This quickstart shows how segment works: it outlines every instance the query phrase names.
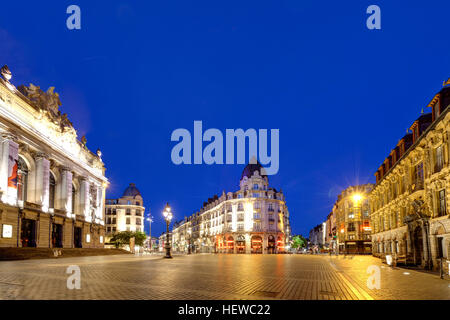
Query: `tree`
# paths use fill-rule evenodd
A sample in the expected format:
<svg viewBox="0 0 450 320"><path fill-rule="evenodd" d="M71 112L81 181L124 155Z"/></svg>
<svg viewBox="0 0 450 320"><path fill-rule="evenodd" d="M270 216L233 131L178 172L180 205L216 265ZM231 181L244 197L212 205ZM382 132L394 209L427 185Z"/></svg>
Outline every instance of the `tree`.
<svg viewBox="0 0 450 320"><path fill-rule="evenodd" d="M140 231L136 231L138 232L134 232L135 244L139 246L143 246L145 241L147 237L145 233Z"/></svg>
<svg viewBox="0 0 450 320"><path fill-rule="evenodd" d="M306 239L301 235L297 235L292 238L292 248L297 249L302 248L306 246Z"/></svg>
<svg viewBox="0 0 450 320"><path fill-rule="evenodd" d="M122 247L126 245L129 245L130 243L131 238L135 237L135 245L142 246L143 246L144 242L146 238L146 234L144 232L136 231L138 232L126 231L115 233L111 240L111 243L114 243L115 247L118 248Z"/></svg>

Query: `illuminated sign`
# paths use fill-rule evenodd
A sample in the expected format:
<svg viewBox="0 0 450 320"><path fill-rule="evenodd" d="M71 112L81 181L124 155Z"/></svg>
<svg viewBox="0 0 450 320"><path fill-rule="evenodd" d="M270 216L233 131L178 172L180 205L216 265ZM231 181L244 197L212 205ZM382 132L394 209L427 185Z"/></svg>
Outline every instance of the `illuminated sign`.
<svg viewBox="0 0 450 320"><path fill-rule="evenodd" d="M12 232L13 228L12 225L9 225L3 224L2 233L2 237L5 238L12 238Z"/></svg>
<svg viewBox="0 0 450 320"><path fill-rule="evenodd" d="M90 241L90 234L87 234L86 237L86 242L89 243Z"/></svg>

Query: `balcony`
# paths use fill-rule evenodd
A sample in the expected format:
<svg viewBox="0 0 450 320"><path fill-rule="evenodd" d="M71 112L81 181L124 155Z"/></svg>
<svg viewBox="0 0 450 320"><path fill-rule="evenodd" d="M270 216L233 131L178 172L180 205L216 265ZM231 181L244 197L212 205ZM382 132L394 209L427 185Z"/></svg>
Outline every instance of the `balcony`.
<svg viewBox="0 0 450 320"><path fill-rule="evenodd" d="M413 193L420 190L424 190L424 183L423 179L415 179L412 184L410 188L410 193Z"/></svg>

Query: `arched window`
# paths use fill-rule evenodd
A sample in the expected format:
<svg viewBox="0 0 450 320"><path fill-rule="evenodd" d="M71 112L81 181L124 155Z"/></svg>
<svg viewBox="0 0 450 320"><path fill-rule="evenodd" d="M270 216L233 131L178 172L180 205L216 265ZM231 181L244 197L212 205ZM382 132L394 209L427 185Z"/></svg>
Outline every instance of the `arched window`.
<svg viewBox="0 0 450 320"><path fill-rule="evenodd" d="M17 184L17 199L20 201L26 201L27 199L27 192L28 172L28 168L24 160L20 157L18 159Z"/></svg>
<svg viewBox="0 0 450 320"><path fill-rule="evenodd" d="M54 208L55 206L55 198L56 182L53 174L50 171L49 176L49 208Z"/></svg>
<svg viewBox="0 0 450 320"><path fill-rule="evenodd" d="M71 198L72 202L72 214L75 214L76 212L75 203L76 205L76 190L73 184L72 185L72 200Z"/></svg>

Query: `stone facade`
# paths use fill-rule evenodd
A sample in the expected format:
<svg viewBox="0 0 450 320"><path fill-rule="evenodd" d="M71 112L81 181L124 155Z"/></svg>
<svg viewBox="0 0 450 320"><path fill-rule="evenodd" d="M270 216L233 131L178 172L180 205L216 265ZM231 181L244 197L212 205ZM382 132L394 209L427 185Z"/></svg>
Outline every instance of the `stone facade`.
<svg viewBox="0 0 450 320"><path fill-rule="evenodd" d="M450 81L447 81L441 91L435 95L428 106L433 111L427 114L423 114L411 125L411 132L406 134L399 142L396 147L375 174L377 181L374 189L370 196L371 202L371 216L374 227L374 232L372 238L374 256L383 257L387 254L393 255L397 260L435 270L439 269L440 259L444 259L444 267L448 268L450 248L450 224L448 204L450 189Z"/></svg>
<svg viewBox="0 0 450 320"><path fill-rule="evenodd" d="M121 198L115 199L107 199L105 204L106 230L106 242L109 242L110 238L117 232L128 231L137 231L144 232L145 214L145 209L142 196L140 192L136 187L134 183L131 183L125 190Z"/></svg>
<svg viewBox="0 0 450 320"><path fill-rule="evenodd" d="M369 195L374 185L370 184L351 186L341 192L333 208L333 213L337 231L337 241L336 245L340 253L371 254L371 236L372 228L370 218Z"/></svg>
<svg viewBox="0 0 450 320"><path fill-rule="evenodd" d="M103 206L107 181L100 151L95 154L87 149L85 137L79 141L75 130L66 115L59 111L60 102L58 94L51 87L46 93L35 85L15 87L10 81L11 74L6 66L1 69L0 88L0 247L46 247L71 248L75 247L92 248L103 247L104 227Z"/></svg>
<svg viewBox="0 0 450 320"><path fill-rule="evenodd" d="M244 170L240 182L240 189L235 192L222 193L221 197L215 196L206 201L201 210L186 218L174 224L172 235L173 248L174 252L185 252L189 253L200 252L237 253L275 253L284 252L285 246L290 239L291 233L289 218L289 214L282 191L278 191L269 187L268 178L262 173L263 169L259 164L248 164Z"/></svg>

